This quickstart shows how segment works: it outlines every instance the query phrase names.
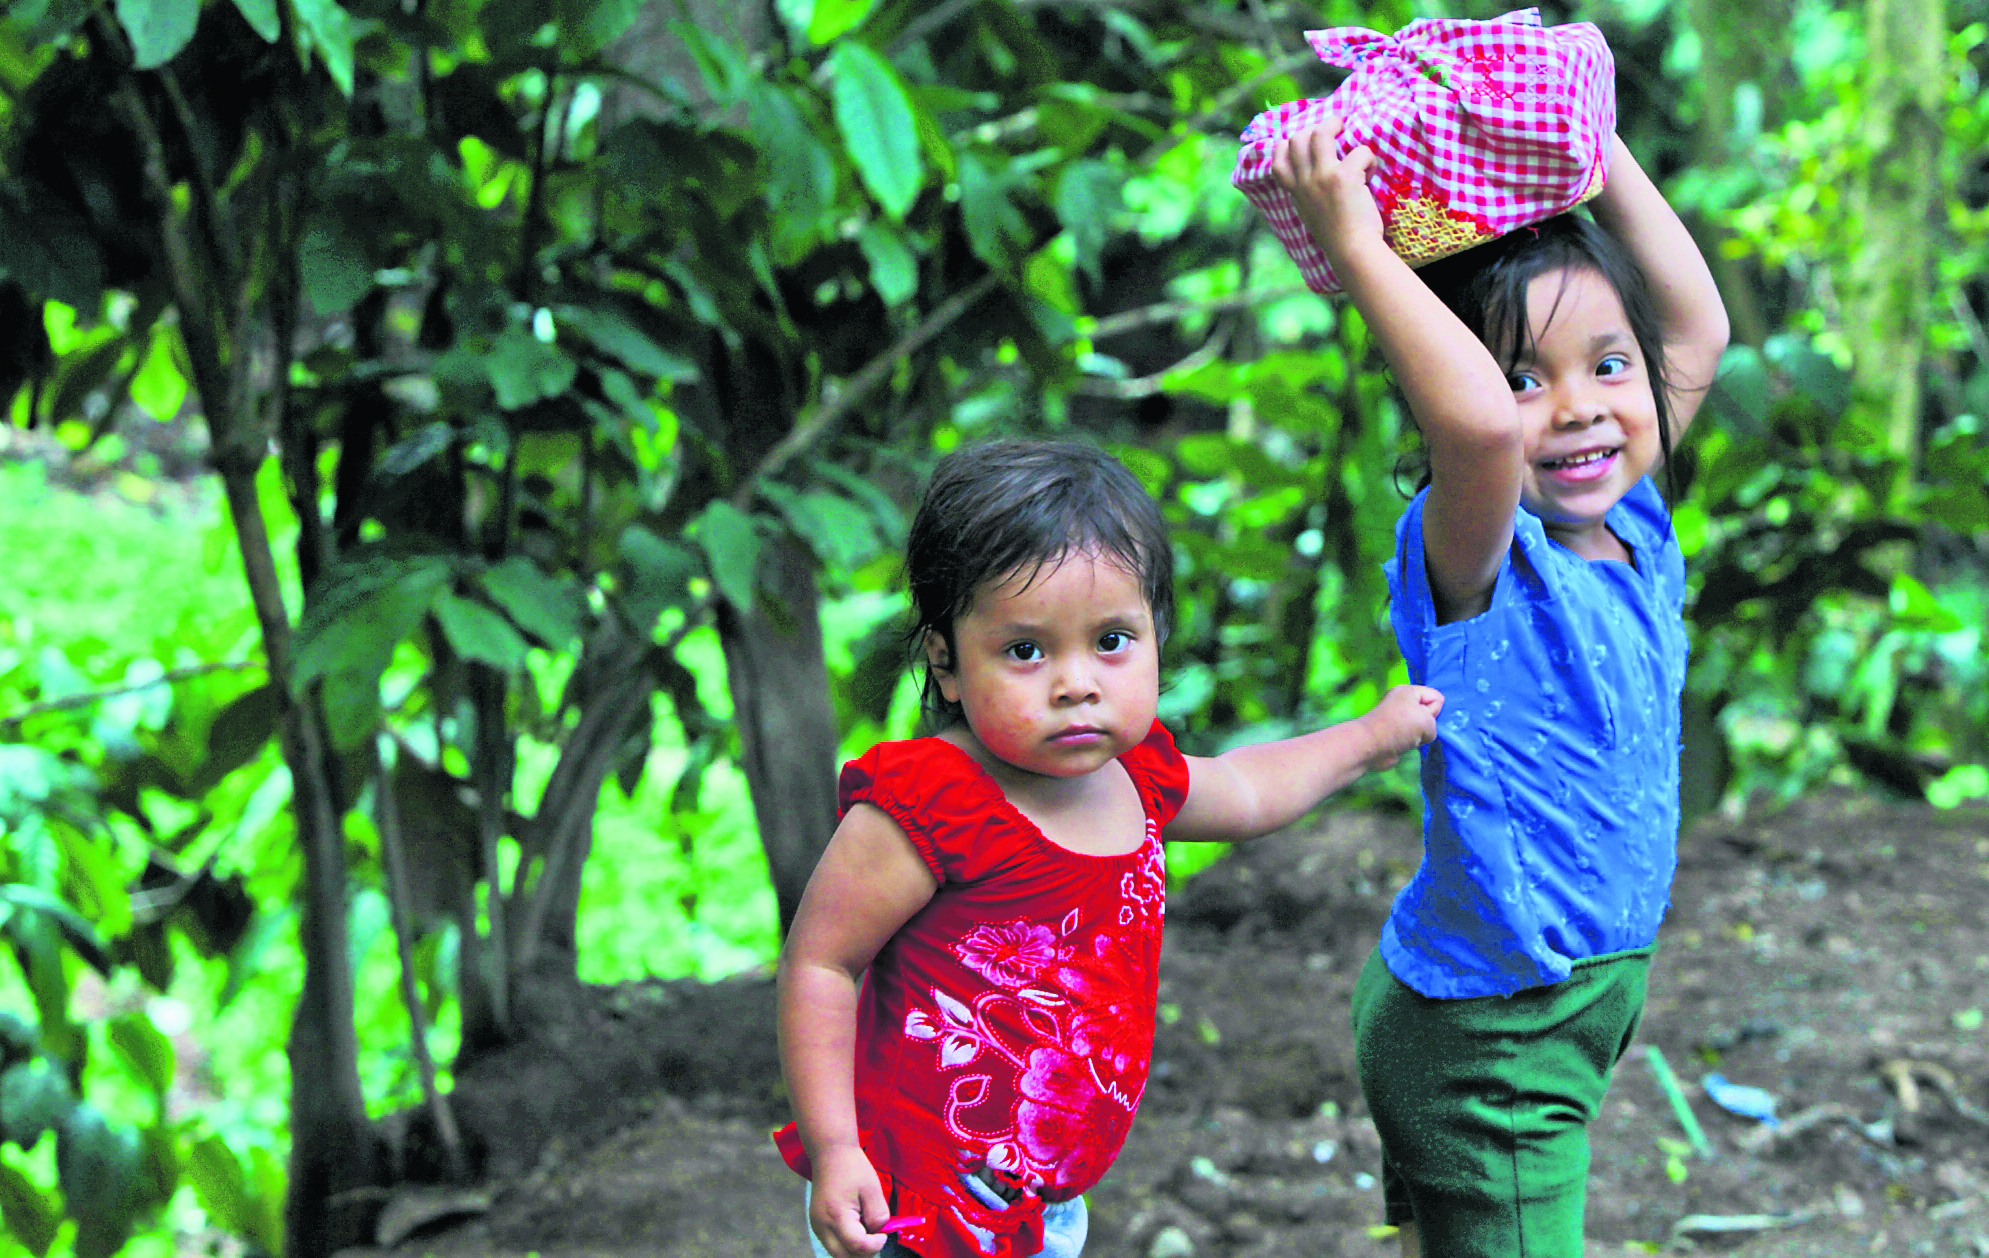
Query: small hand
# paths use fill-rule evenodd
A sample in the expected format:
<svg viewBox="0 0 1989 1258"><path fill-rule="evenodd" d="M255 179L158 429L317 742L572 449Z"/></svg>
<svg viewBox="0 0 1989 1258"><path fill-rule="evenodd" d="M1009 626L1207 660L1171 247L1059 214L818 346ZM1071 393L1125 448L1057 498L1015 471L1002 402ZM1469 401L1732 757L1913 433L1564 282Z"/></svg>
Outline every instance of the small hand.
<svg viewBox="0 0 1989 1258"><path fill-rule="evenodd" d="M1375 752L1368 762L1369 769L1384 769L1393 766L1407 752L1434 742L1436 737L1436 721L1445 701L1440 692L1426 686L1402 685L1392 688L1379 704L1362 719L1368 726L1374 739Z"/></svg>
<svg viewBox="0 0 1989 1258"><path fill-rule="evenodd" d="M876 1171L860 1148L848 1146L825 1151L815 1157L809 1213L809 1224L831 1258L856 1258L879 1253L889 1237L879 1229L891 1218Z"/></svg>
<svg viewBox="0 0 1989 1258"><path fill-rule="evenodd" d="M1381 216L1366 181L1377 160L1368 146L1356 147L1343 158L1335 156L1341 125L1335 124L1291 135L1281 143L1273 159L1272 177L1293 196L1300 217L1315 241L1331 260L1356 241L1382 239Z"/></svg>

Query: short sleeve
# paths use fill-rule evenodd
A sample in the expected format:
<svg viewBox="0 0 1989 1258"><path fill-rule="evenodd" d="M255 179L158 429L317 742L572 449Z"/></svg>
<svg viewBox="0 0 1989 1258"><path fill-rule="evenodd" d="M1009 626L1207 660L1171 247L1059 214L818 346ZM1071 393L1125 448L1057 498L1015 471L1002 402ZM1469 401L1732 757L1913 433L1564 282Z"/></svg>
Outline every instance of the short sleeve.
<svg viewBox="0 0 1989 1258"><path fill-rule="evenodd" d="M1175 818L1185 801L1189 785L1188 767L1185 758L1178 750L1169 732L1156 720L1145 740L1119 757L1139 791L1147 813L1162 830Z"/></svg>
<svg viewBox="0 0 1989 1258"><path fill-rule="evenodd" d="M838 783L838 813L845 816L854 805L864 802L882 810L896 822L935 878L944 884L948 879L940 848L921 813L916 791L918 783L917 762L925 757L905 752L916 744L882 743L843 766Z"/></svg>

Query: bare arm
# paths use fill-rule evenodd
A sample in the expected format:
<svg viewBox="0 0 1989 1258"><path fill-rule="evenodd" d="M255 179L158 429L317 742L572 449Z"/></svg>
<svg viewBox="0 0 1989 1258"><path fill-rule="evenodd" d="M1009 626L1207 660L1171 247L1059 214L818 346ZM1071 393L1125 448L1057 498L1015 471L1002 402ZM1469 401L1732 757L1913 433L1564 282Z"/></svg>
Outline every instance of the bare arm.
<svg viewBox="0 0 1989 1258"><path fill-rule="evenodd" d="M1705 399L1730 336L1728 318L1710 270L1688 231L1619 137L1614 139L1607 185L1590 205L1597 223L1625 245L1650 283L1667 356L1667 397L1671 411L1674 443L1681 437Z"/></svg>
<svg viewBox="0 0 1989 1258"><path fill-rule="evenodd" d="M879 1252L886 1238L869 1230L889 1217L878 1178L859 1145L853 1083L858 987L875 953L934 895L937 882L902 831L885 812L862 804L846 813L812 875L781 953L778 983L778 1024L783 1070L802 1141L814 1168L810 1223L833 1258Z"/></svg>
<svg viewBox="0 0 1989 1258"><path fill-rule="evenodd" d="M1169 841L1224 842L1253 838L1294 823L1325 799L1372 769L1389 767L1410 750L1435 740L1435 720L1444 703L1441 694L1424 686L1398 686L1366 715L1295 738L1239 748L1215 758L1189 757L1190 785L1187 800L1167 831Z"/></svg>
<svg viewBox="0 0 1989 1258"><path fill-rule="evenodd" d="M1442 620L1465 619L1484 609L1510 540L1520 491L1523 448L1517 408L1504 372L1488 350L1387 245L1366 179L1375 157L1363 146L1340 161L1333 159L1335 132L1317 129L1291 138L1277 157L1273 175L1292 192L1302 218L1380 346L1422 432L1431 457L1432 488L1425 510L1425 551L1433 595Z"/></svg>

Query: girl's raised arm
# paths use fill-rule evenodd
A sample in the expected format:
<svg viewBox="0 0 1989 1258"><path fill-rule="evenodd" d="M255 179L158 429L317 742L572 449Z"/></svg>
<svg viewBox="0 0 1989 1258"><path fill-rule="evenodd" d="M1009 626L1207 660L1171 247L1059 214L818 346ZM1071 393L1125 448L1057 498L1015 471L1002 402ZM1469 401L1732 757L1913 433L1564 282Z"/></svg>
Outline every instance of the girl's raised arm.
<svg viewBox="0 0 1989 1258"><path fill-rule="evenodd" d="M1466 619L1487 607L1494 580L1510 544L1522 473L1523 451L1517 408L1503 371L1486 348L1385 243L1380 216L1365 182L1375 156L1364 146L1337 160L1334 130L1321 129L1293 136L1277 154L1272 174L1293 196L1302 218L1380 346L1423 434L1431 459L1432 486L1424 515L1424 546L1432 591L1440 621Z"/></svg>
<svg viewBox="0 0 1989 1258"><path fill-rule="evenodd" d="M1691 235L1618 136L1612 147L1608 182L1590 206L1597 223L1625 245L1646 277L1659 318L1667 359L1667 390L1674 443L1683 435L1710 388L1729 337L1728 318L1712 275Z"/></svg>
<svg viewBox="0 0 1989 1258"><path fill-rule="evenodd" d="M810 1224L833 1258L877 1253L888 1237L870 1230L890 1216L878 1177L859 1145L854 1095L854 1062L859 981L876 953L935 893L937 881L894 820L870 804L857 804L844 816L808 884L781 954L778 982L778 1021L782 1065L801 1139L813 1165Z"/></svg>

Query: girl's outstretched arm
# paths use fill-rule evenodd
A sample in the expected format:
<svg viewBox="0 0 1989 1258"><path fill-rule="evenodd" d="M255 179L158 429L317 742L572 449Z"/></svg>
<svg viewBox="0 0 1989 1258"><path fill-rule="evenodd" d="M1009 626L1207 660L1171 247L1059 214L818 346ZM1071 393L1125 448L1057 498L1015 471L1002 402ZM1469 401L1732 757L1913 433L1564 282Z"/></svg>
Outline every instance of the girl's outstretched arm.
<svg viewBox="0 0 1989 1258"><path fill-rule="evenodd" d="M878 1176L859 1145L853 1083L858 983L875 954L936 892L936 880L895 821L872 805L858 804L845 815L811 877L782 951L778 979L778 1024L783 1071L802 1142L813 1166L810 1226L833 1258L876 1254L888 1237L870 1230L890 1217Z"/></svg>
<svg viewBox="0 0 1989 1258"><path fill-rule="evenodd" d="M1383 238L1381 219L1365 180L1376 159L1366 146L1335 158L1336 130L1320 129L1293 136L1279 149L1272 174L1293 195L1302 219L1377 340L1421 430L1430 454L1432 486L1423 516L1426 563L1439 616L1444 621L1470 618L1488 605L1492 587L1511 539L1522 474L1523 450L1517 407L1504 373L1489 351L1388 246Z"/></svg>
<svg viewBox="0 0 1989 1258"><path fill-rule="evenodd" d="M1590 205L1597 223L1627 247L1649 283L1661 327L1667 360L1667 388L1674 442L1683 435L1710 388L1729 337L1729 321L1710 270L1690 234L1618 136L1612 147L1608 182Z"/></svg>
<svg viewBox="0 0 1989 1258"><path fill-rule="evenodd" d="M1191 780L1186 800L1166 832L1169 841L1224 842L1254 838L1294 823L1327 797L1371 770L1392 766L1403 754L1434 741L1443 695L1428 687L1407 685L1394 687L1375 708L1363 716L1298 737L1238 748L1214 758L1187 757Z"/></svg>

